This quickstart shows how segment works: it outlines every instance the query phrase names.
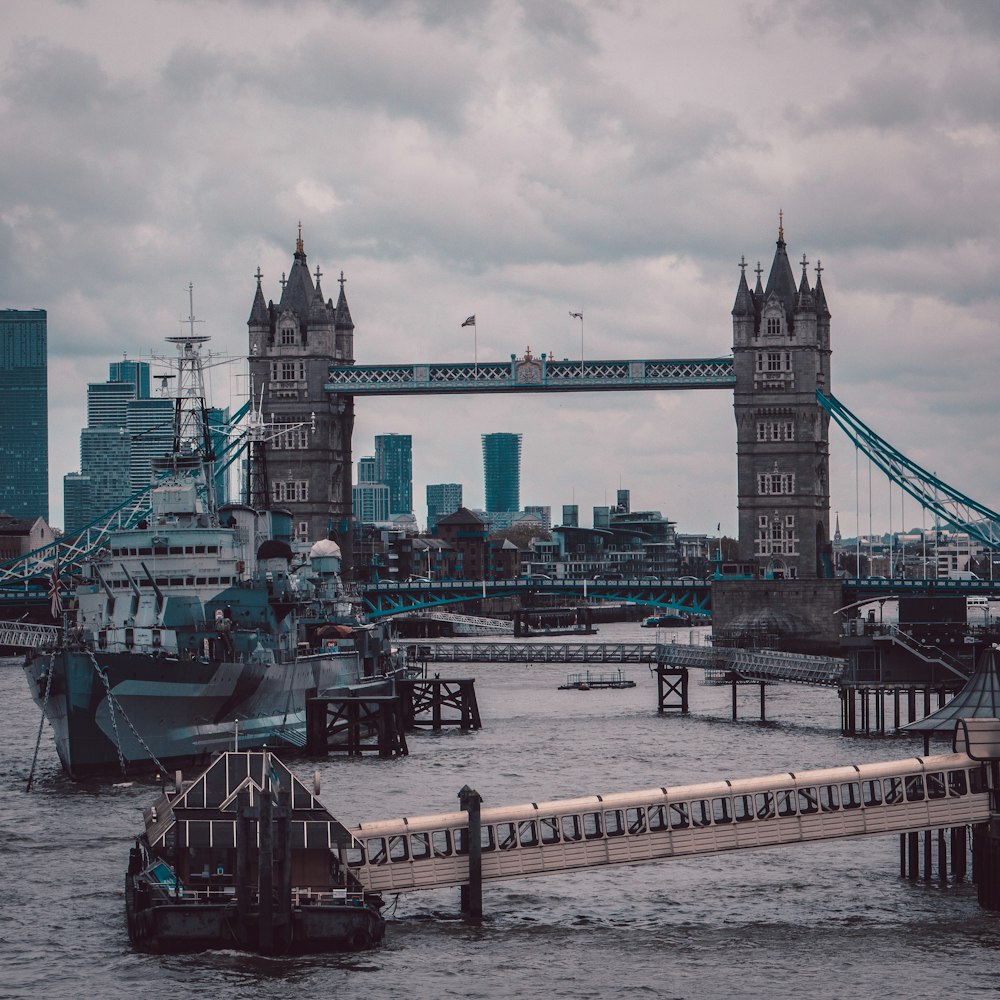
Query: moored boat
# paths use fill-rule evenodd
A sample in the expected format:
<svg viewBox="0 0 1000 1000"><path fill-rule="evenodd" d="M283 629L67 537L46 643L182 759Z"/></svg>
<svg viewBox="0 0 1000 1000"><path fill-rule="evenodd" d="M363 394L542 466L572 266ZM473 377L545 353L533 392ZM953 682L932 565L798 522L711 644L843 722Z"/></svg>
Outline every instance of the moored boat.
<svg viewBox="0 0 1000 1000"><path fill-rule="evenodd" d="M277 954L328 951L354 951L378 945L385 933L381 895L364 890L348 868L355 845L350 833L319 801L318 774L310 789L270 752L224 752L192 781L177 780L144 815L144 829L131 850L125 880L125 908L130 941L138 948L159 952L233 948Z"/></svg>
<svg viewBox="0 0 1000 1000"><path fill-rule="evenodd" d="M213 496L213 470L199 349L206 337L179 338L179 385L195 387L177 401L176 428L196 428L193 440L178 439L151 494L148 514L135 525L109 532L100 547L82 558L74 610L55 642L29 653L24 664L31 694L51 724L62 766L72 778L173 768L230 748L301 748L305 741L305 707L308 696L345 688L387 695L403 660L391 648L386 627L365 625L345 599L339 580L340 549L331 539L314 543L303 566L292 567L291 518L286 512L231 505L216 507Z"/></svg>

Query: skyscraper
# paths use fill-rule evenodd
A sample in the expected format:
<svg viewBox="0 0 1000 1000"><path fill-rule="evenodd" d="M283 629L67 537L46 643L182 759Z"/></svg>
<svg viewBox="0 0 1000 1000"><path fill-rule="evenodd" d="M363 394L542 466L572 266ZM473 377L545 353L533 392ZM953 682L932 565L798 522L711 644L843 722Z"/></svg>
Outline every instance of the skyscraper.
<svg viewBox="0 0 1000 1000"><path fill-rule="evenodd" d="M462 505L462 485L458 483L444 483L426 485L427 521L427 531L433 532L439 519L457 511Z"/></svg>
<svg viewBox="0 0 1000 1000"><path fill-rule="evenodd" d="M520 472L521 434L499 432L482 435L482 444L484 468L486 509L489 512L514 512L520 510Z"/></svg>
<svg viewBox="0 0 1000 1000"><path fill-rule="evenodd" d="M47 389L47 314L44 309L22 310L0 310L0 511L21 518L48 517L48 412Z"/></svg>
<svg viewBox="0 0 1000 1000"><path fill-rule="evenodd" d="M375 436L375 457L377 482L387 484L390 492L390 516L412 513L412 436L407 434L386 434Z"/></svg>

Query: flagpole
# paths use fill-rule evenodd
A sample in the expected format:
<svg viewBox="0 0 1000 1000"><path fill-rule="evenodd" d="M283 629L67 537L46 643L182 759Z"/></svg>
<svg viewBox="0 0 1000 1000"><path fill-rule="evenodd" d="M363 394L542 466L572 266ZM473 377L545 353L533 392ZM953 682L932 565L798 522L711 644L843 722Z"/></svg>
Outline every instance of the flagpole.
<svg viewBox="0 0 1000 1000"><path fill-rule="evenodd" d="M477 327L477 323L474 318L473 326L474 332L474 353L475 375L476 382L478 380L478 360Z"/></svg>
<svg viewBox="0 0 1000 1000"><path fill-rule="evenodd" d="M579 319L580 323L581 359L580 357L580 378L583 379L584 375L584 335L583 312L578 312L570 311L571 318Z"/></svg>

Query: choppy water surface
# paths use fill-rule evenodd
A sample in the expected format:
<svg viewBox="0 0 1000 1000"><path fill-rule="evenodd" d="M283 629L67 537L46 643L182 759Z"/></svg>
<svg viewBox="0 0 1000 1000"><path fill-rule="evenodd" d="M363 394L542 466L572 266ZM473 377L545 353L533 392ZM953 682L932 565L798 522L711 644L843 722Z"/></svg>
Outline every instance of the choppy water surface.
<svg viewBox="0 0 1000 1000"><path fill-rule="evenodd" d="M272 995L444 998L527 997L968 997L1000 995L1000 919L980 912L973 887L906 882L898 877L898 838L891 836L746 852L484 886L484 926L470 929L457 919L458 890L412 894L391 902L386 945L362 955L264 959L231 952L165 957L133 953L124 925L122 887L130 842L141 826L140 810L156 796L153 782L75 785L62 776L47 729L43 732L34 792L24 794L39 720L19 668L0 665L0 997L211 996L217 1000ZM918 741L847 739L839 734L837 693L783 685L767 689L768 725L760 725L757 687L740 692L740 722L730 720L730 689L691 685L692 715L657 717L655 680L645 667L625 666L635 689L581 692L556 690L575 666L442 665L443 676L474 676L484 729L477 733L413 734L408 757L394 761L333 759L292 763L302 776L321 770L324 802L344 822L452 810L460 787L469 784L493 805L914 755ZM600 641L650 641L650 633L632 625L601 626Z"/></svg>

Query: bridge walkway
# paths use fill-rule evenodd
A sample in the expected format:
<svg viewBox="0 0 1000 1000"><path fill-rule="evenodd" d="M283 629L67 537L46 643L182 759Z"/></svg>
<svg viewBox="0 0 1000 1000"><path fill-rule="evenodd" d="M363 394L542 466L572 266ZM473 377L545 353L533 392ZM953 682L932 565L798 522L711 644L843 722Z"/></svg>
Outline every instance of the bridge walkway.
<svg viewBox="0 0 1000 1000"><path fill-rule="evenodd" d="M543 875L556 872L828 839L962 827L986 822L991 819L990 767L963 752L899 760L583 797L566 800L481 808L479 815L480 863L482 881ZM475 831L474 812L456 811L442 814L363 822L351 830L355 842L343 859L368 889L397 892L467 885L470 874L469 842ZM994 736L994 753L1000 756L1000 736Z"/></svg>
<svg viewBox="0 0 1000 1000"><path fill-rule="evenodd" d="M63 630L60 626L52 626L22 622L0 622L0 647L8 647L27 650L55 643L61 635Z"/></svg>
<svg viewBox="0 0 1000 1000"><path fill-rule="evenodd" d="M406 644L409 658L422 662L507 663L656 663L657 643L597 643L503 642L418 642Z"/></svg>

